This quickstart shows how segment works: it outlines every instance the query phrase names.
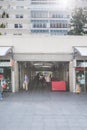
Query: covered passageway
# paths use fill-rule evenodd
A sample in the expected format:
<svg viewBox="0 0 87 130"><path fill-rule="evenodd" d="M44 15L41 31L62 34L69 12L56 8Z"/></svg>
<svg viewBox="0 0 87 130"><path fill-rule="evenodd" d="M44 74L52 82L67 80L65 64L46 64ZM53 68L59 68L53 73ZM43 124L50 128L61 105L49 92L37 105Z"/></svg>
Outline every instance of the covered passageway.
<svg viewBox="0 0 87 130"><path fill-rule="evenodd" d="M30 82L29 83L29 91L35 91L37 90L40 91L38 90L45 91L43 90L48 91L48 90L51 91L52 89L52 82L54 81L59 82L61 81L66 83L66 89L63 91L69 91L69 62L67 61L65 62L61 61L63 62L51 61L20 61L18 62L19 70L19 90L22 90L23 88L23 84L25 72L29 78ZM62 91L63 90L61 85L60 87L60 91ZM43 78L42 83L40 79L40 78L42 77ZM49 83L47 83L48 81L47 81L48 79L49 78Z"/></svg>

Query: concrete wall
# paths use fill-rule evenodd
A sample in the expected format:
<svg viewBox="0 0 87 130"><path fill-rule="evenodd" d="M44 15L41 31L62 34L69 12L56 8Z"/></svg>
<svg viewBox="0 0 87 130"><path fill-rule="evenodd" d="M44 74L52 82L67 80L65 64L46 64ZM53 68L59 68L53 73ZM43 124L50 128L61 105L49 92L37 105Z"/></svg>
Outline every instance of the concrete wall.
<svg viewBox="0 0 87 130"><path fill-rule="evenodd" d="M37 35L24 35L22 36L0 36L0 46L14 46L14 52L17 53L71 53L73 52L73 48L71 47L76 46L87 46L87 36L45 36L39 35L41 36Z"/></svg>

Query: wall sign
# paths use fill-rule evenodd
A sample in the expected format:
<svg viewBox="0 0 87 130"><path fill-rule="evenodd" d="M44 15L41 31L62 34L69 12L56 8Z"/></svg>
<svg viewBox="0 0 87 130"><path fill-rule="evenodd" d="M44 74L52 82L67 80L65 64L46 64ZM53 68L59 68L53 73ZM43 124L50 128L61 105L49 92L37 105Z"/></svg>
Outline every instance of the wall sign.
<svg viewBox="0 0 87 130"><path fill-rule="evenodd" d="M0 62L0 67L7 67L11 66L10 63L11 62Z"/></svg>

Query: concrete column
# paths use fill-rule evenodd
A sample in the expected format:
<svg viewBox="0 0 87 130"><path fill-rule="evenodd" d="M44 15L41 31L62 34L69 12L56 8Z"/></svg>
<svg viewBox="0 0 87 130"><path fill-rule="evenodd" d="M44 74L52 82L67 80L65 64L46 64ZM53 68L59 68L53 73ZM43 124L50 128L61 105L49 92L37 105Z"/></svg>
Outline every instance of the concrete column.
<svg viewBox="0 0 87 130"><path fill-rule="evenodd" d="M19 85L18 80L19 82L18 75L18 64L15 60L14 64L14 68L12 68L12 75L11 73L12 77L12 91L13 93L18 91L19 89Z"/></svg>
<svg viewBox="0 0 87 130"><path fill-rule="evenodd" d="M75 94L76 90L76 76L75 71L76 63L76 59L73 59L73 91Z"/></svg>
<svg viewBox="0 0 87 130"><path fill-rule="evenodd" d="M73 91L75 94L76 90L76 79L75 72L75 68L73 66Z"/></svg>
<svg viewBox="0 0 87 130"><path fill-rule="evenodd" d="M69 88L71 93L73 90L73 79L72 81L73 77L73 64L72 66L73 63L74 62L70 61L69 66L69 85L70 87Z"/></svg>
<svg viewBox="0 0 87 130"><path fill-rule="evenodd" d="M74 92L75 94L76 89L75 80L76 82L75 69L75 63L76 65L75 61L71 61L69 65L69 82L70 88L70 92Z"/></svg>
<svg viewBox="0 0 87 130"><path fill-rule="evenodd" d="M15 90L15 74L13 69L11 73L12 85L12 91L14 94Z"/></svg>
<svg viewBox="0 0 87 130"><path fill-rule="evenodd" d="M16 60L15 62L15 92L18 92L19 90L19 75L18 72L19 74L18 69L18 64Z"/></svg>

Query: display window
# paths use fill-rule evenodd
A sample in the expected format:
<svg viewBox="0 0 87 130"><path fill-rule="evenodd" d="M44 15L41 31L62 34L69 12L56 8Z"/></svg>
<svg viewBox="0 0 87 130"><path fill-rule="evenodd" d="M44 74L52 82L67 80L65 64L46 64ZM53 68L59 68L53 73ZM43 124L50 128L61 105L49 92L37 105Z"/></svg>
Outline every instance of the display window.
<svg viewBox="0 0 87 130"><path fill-rule="evenodd" d="M2 62L4 63L0 62L0 84L2 87L4 92L5 91L12 91L11 78L11 67L10 66L6 66L6 62Z"/></svg>
<svg viewBox="0 0 87 130"><path fill-rule="evenodd" d="M80 90L78 91L82 92L86 92L87 90L87 61L77 61L77 67L75 69L75 73L76 77L75 75L76 79L76 91Z"/></svg>

